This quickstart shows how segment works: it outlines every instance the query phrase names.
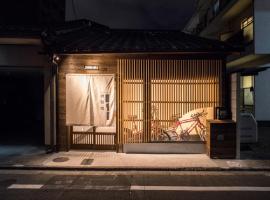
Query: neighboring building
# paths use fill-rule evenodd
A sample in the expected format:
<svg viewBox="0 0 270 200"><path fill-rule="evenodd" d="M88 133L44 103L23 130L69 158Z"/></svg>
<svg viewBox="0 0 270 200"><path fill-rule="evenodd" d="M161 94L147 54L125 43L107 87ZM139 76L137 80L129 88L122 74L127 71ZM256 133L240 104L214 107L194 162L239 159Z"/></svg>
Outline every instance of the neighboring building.
<svg viewBox="0 0 270 200"><path fill-rule="evenodd" d="M45 33L43 39L46 51L56 59L57 67L55 78L57 86L57 112L56 116L57 122L57 146L59 150L67 150L76 148L101 149L116 149L121 152L135 152L200 153L205 152L205 126L198 122L198 118L204 118L214 119L214 107L225 107L228 99L225 88L225 60L227 55L237 50L231 46L225 43L188 35L179 31L123 30L116 30L88 21L80 21L81 26L70 32L68 26L64 29ZM193 119L187 119L191 124L190 130L178 120L186 116Z"/></svg>
<svg viewBox="0 0 270 200"><path fill-rule="evenodd" d="M0 119L2 123L2 128L0 132L1 139L0 144L12 144L43 146L47 148L52 151L56 143L56 123L55 119L56 107L56 87L54 58L52 54L47 54L48 50L43 45L47 46L47 42L57 36L54 35L46 35L45 29L32 25L6 25L0 27L0 87L2 92L0 96L0 108L1 112ZM53 28L55 33L61 32L68 35L69 32L77 31L82 29L82 27L86 26L84 21L76 21L74 22L66 22L55 26L51 24L49 29ZM46 41L41 40L46 37Z"/></svg>
<svg viewBox="0 0 270 200"><path fill-rule="evenodd" d="M233 55L228 57L227 62L227 70L231 73L232 83L232 97L231 106L233 119L237 120L239 113L252 113L259 124L270 123L270 85L267 83L270 78L270 47L269 27L270 27L270 0L198 0L196 11L185 27L183 31L196 35L209 38L221 40L243 48L242 54ZM253 141L257 139L255 137Z"/></svg>
<svg viewBox="0 0 270 200"><path fill-rule="evenodd" d="M44 53L43 41L41 39L41 35L44 30L48 28L55 28L57 23L60 27L65 21L65 0L27 0L23 1L11 0L2 2L0 9L0 76L1 86L0 106L1 114L0 119L2 123L2 127L0 136L1 140L0 144L16 144L46 146L50 148L55 142L54 136L55 132L54 114L55 110L54 90L55 86L52 80L53 69L51 61L52 57Z"/></svg>
<svg viewBox="0 0 270 200"><path fill-rule="evenodd" d="M42 29L30 26L2 26L0 29L0 74L1 86L0 104L1 116L0 116L2 127L0 133L1 140L0 144L10 144L37 145L39 146L50 145L51 141L51 129L53 125L50 119L51 115L50 112L53 102L50 91L51 81L50 81L52 72L50 58L46 55L42 53L43 49L43 45L40 37Z"/></svg>

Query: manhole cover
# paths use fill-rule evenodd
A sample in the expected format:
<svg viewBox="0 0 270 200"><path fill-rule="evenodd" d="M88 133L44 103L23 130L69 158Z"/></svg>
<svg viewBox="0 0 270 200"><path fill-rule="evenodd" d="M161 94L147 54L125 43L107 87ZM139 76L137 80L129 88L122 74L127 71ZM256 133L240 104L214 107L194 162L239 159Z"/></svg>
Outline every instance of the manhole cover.
<svg viewBox="0 0 270 200"><path fill-rule="evenodd" d="M53 162L65 162L69 160L69 158L67 157L58 157L54 159L53 158Z"/></svg>
<svg viewBox="0 0 270 200"><path fill-rule="evenodd" d="M94 159L84 159L83 161L82 159L81 165L91 165L93 163Z"/></svg>

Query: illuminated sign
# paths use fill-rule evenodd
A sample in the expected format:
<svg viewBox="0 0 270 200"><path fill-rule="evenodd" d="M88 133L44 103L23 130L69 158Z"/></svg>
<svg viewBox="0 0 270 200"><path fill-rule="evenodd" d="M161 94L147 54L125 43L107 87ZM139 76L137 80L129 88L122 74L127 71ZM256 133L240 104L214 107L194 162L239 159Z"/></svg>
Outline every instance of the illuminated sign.
<svg viewBox="0 0 270 200"><path fill-rule="evenodd" d="M100 68L98 66L94 65L88 65L83 67L87 70L97 70Z"/></svg>

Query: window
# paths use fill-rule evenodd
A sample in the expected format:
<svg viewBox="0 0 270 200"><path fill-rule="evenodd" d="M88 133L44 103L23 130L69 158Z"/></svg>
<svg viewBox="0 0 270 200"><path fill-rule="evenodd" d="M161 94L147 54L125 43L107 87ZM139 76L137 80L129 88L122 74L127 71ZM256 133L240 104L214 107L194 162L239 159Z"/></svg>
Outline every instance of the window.
<svg viewBox="0 0 270 200"><path fill-rule="evenodd" d="M253 16L251 16L249 17L244 19L241 23L241 29L244 29L248 26L253 23Z"/></svg>
<svg viewBox="0 0 270 200"><path fill-rule="evenodd" d="M244 106L252 106L254 105L254 101L253 92L251 88L244 88L243 91L244 97L243 101L244 100L243 102Z"/></svg>
<svg viewBox="0 0 270 200"><path fill-rule="evenodd" d="M249 17L244 19L241 23L241 28L243 31L243 35L246 42L249 42L253 40L253 16L251 16Z"/></svg>
<svg viewBox="0 0 270 200"><path fill-rule="evenodd" d="M242 77L243 79L242 84L242 88L249 88L253 87L253 76L244 76Z"/></svg>
<svg viewBox="0 0 270 200"><path fill-rule="evenodd" d="M241 106L242 110L244 110L252 113L253 112L254 102L254 76L242 76L241 79L241 97L242 101Z"/></svg>
<svg viewBox="0 0 270 200"><path fill-rule="evenodd" d="M254 102L253 101L253 87L254 83L252 82L254 82L253 78L255 77L251 76L243 76L243 80L242 85L244 98L243 100L244 106L252 106Z"/></svg>

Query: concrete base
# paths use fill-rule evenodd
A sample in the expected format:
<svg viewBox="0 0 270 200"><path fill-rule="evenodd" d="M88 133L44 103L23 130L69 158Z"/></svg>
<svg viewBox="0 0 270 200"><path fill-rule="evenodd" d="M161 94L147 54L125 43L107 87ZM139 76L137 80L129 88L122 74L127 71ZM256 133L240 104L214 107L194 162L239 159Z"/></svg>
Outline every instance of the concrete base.
<svg viewBox="0 0 270 200"><path fill-rule="evenodd" d="M206 152L206 147L205 143L201 142L184 142L182 143L142 143L124 144L123 147L123 152L126 153L140 153L159 154L205 154Z"/></svg>

